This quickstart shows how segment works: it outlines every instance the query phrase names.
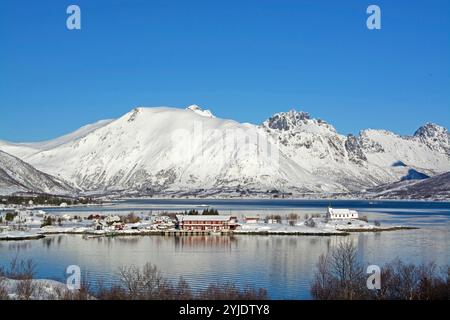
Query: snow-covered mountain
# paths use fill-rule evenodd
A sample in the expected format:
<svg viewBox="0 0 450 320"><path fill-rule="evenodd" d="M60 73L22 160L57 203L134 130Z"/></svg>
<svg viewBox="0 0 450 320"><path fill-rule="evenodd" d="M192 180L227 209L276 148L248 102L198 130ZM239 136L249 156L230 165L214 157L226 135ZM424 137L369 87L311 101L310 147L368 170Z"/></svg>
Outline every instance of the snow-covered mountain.
<svg viewBox="0 0 450 320"><path fill-rule="evenodd" d="M36 169L21 160L2 151L0 151L0 195L9 195L18 192L32 192L36 193L63 194L73 194L75 190L70 185Z"/></svg>
<svg viewBox="0 0 450 320"><path fill-rule="evenodd" d="M396 182L392 184L380 186L373 189L364 194L365 197L374 198L403 199L450 199L450 171L436 176L421 180L404 181Z"/></svg>
<svg viewBox="0 0 450 320"><path fill-rule="evenodd" d="M198 114L202 116L213 118L215 118L215 117L210 110L204 110L199 107L200 106L194 105L190 105L192 106L187 107L187 109L193 111Z"/></svg>
<svg viewBox="0 0 450 320"><path fill-rule="evenodd" d="M222 192L242 192L248 189L264 192L275 189L302 192L333 192L340 189L340 185L325 180L312 174L279 152L277 145L268 139L263 130L253 125L215 118L210 112L204 112L198 107L190 107L186 109L162 108L137 108L118 119L98 128L84 136L58 146L25 156L24 160L41 170L71 182L86 191L138 191L143 193L164 192L195 192L203 190Z"/></svg>
<svg viewBox="0 0 450 320"><path fill-rule="evenodd" d="M18 157L23 158L28 157L33 154L42 151L52 149L64 144L81 138L85 136L91 132L113 121L114 120L101 120L95 123L86 125L71 133L67 134L55 139L46 141L39 142L25 143L13 143L5 141L0 141L0 150L16 155Z"/></svg>
<svg viewBox="0 0 450 320"><path fill-rule="evenodd" d="M262 124L267 133L280 142L280 148L291 159L302 167L316 175L324 177L328 180L341 184L350 191L356 191L360 189L419 176L410 174L416 172L430 176L450 170L450 154L449 150L450 136L446 129L431 123L419 129L413 137L403 137L384 130L364 130L357 136L350 135L346 136L339 134L333 126L320 119L313 119L306 113L293 111L276 114Z"/></svg>
<svg viewBox="0 0 450 320"><path fill-rule="evenodd" d="M211 112L194 105L184 109L162 107L154 108L136 108L118 119L105 121L85 127L72 134L56 140L38 144L20 144L0 143L0 149L15 155L42 171L70 182L86 192L137 192L141 194L241 194L249 191L261 193L280 191L296 194L317 193L352 192L402 180L423 178L450 171L450 135L446 129L433 124L428 124L418 130L414 136L403 137L384 130L364 130L357 136L339 134L333 126L322 120L311 118L308 113L293 111L277 113L261 125L242 124L235 121L216 118Z"/></svg>

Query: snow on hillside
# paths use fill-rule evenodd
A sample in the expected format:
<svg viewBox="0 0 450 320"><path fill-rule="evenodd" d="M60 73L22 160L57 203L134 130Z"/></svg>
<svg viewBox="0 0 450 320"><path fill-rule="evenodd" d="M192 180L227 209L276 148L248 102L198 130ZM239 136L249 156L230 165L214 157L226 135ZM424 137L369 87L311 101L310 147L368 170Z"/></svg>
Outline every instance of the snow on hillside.
<svg viewBox="0 0 450 320"><path fill-rule="evenodd" d="M95 130L104 126L114 120L101 120L95 123L86 125L73 132L52 140L44 141L40 142L24 143L11 143L4 141L0 141L0 150L14 155L22 159L23 158L28 157L35 153L45 150L51 149L72 141L83 137Z"/></svg>
<svg viewBox="0 0 450 320"><path fill-rule="evenodd" d="M142 194L189 194L201 192L214 193L240 193L244 190L267 192L275 190L297 194L323 192L328 193L358 191L403 180L423 178L450 171L449 133L446 129L433 124L428 124L418 130L414 136L404 137L382 130L364 130L357 136L339 134L332 125L322 120L311 118L308 113L293 110L276 114L259 126L216 118L211 112L192 105L185 109L163 107L151 108L136 108L118 119L100 122L83 128L74 133L52 141L38 144L16 144L0 143L0 150L8 150L42 171L70 182L83 190L93 192L138 192Z"/></svg>
<svg viewBox="0 0 450 320"><path fill-rule="evenodd" d="M366 194L372 198L408 199L450 199L450 172L449 172L425 179L409 181L403 181L381 186L374 188Z"/></svg>
<svg viewBox="0 0 450 320"><path fill-rule="evenodd" d="M415 136L413 137L403 137L384 130L363 130L360 135L361 143L364 149L364 152L371 163L375 163L380 166L386 168L392 167L397 161L401 161L405 164L431 174L441 173L449 170L450 157L450 153L443 148L436 148L432 140ZM444 143L448 144L448 138Z"/></svg>
<svg viewBox="0 0 450 320"><path fill-rule="evenodd" d="M400 180L405 177L413 170L423 171L429 174L436 174L450 169L449 155L441 150L432 150L428 145L413 138L403 138L386 131L372 130L363 131L360 136L349 135L345 136L338 133L333 126L322 120L311 118L309 113L292 111L278 113L263 123L262 127L275 139L279 140L281 150L291 159L302 167L316 175L341 184L351 191L357 191L361 189L375 186ZM398 161L407 162L404 166L393 166Z"/></svg>
<svg viewBox="0 0 450 320"><path fill-rule="evenodd" d="M68 184L37 170L30 165L17 158L2 151L0 151L0 195L9 195L18 192L33 192L57 194L69 194L75 192Z"/></svg>
<svg viewBox="0 0 450 320"><path fill-rule="evenodd" d="M304 192L334 191L339 190L339 186L315 176L278 152L277 146L267 139L263 131L255 126L247 124L240 124L234 121L202 116L190 109L161 108L138 108L81 138L49 150L45 150L25 158L29 162L41 170L74 183L85 190L135 190L152 192L209 189L238 188L243 187L264 192L276 188L282 190L289 189Z"/></svg>
<svg viewBox="0 0 450 320"><path fill-rule="evenodd" d="M187 109L192 111L202 116L208 117L211 118L215 118L215 117L210 110L204 110L199 107L200 106L194 105L190 105L192 106L187 107Z"/></svg>

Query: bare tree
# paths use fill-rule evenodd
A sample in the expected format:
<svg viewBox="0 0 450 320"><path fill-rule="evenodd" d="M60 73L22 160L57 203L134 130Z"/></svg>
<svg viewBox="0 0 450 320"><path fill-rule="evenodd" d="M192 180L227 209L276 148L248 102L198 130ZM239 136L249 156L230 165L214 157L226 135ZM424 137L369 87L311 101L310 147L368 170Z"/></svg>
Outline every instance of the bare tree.
<svg viewBox="0 0 450 320"><path fill-rule="evenodd" d="M356 247L349 241L340 243L337 247L326 254L320 256L315 275L311 287L311 293L314 299L344 299L348 300L359 299L420 300L449 300L449 268L440 271L434 263L425 264L417 266L412 264L405 264L398 259L384 265L381 269L381 290L369 290L366 286L366 278L364 267L358 259Z"/></svg>
<svg viewBox="0 0 450 320"><path fill-rule="evenodd" d="M37 293L39 289L39 286L34 282L32 278L28 279L25 279L19 280L17 284L16 285L16 290L15 290L20 300L29 300L37 297L38 295Z"/></svg>
<svg viewBox="0 0 450 320"><path fill-rule="evenodd" d="M9 300L9 297L8 292L6 287L5 278L2 277L0 273L0 300Z"/></svg>
<svg viewBox="0 0 450 320"><path fill-rule="evenodd" d="M299 219L298 214L294 213L290 213L289 215L288 213L287 219L289 223L289 225L293 226L297 223L298 219Z"/></svg>
<svg viewBox="0 0 450 320"><path fill-rule="evenodd" d="M323 254L319 256L319 260L316 266L317 270L314 276L313 285L312 283L311 290L312 296L317 299L325 300L329 300L333 298L334 289L333 287L334 283L333 278L331 274L330 267L330 254Z"/></svg>
<svg viewBox="0 0 450 320"><path fill-rule="evenodd" d="M5 271L4 269L3 271L6 277L11 279L22 280L31 279L35 276L37 266L33 259L21 260L20 261L17 256L11 260L9 270Z"/></svg>
<svg viewBox="0 0 450 320"><path fill-rule="evenodd" d="M403 300L448 300L450 291L449 278L449 268L440 270L435 263L422 264L418 266L411 264L404 264L401 260L397 259L383 266L381 276L382 286L375 296L376 299Z"/></svg>
<svg viewBox="0 0 450 320"><path fill-rule="evenodd" d="M267 291L264 289L255 289L250 287L246 287L245 289L241 290L237 288L235 284L228 282L223 284L213 284L209 285L206 289L202 290L198 293L196 298L200 300L267 300Z"/></svg>
<svg viewBox="0 0 450 320"><path fill-rule="evenodd" d="M194 298L193 293L188 283L181 277L174 291L174 297L173 295L174 300L191 300Z"/></svg>
<svg viewBox="0 0 450 320"><path fill-rule="evenodd" d="M133 300L146 300L163 299L170 295L172 289L169 283L163 277L157 267L148 263L141 269L135 266L127 267L122 267L119 271L119 278L122 285L126 292L126 296Z"/></svg>
<svg viewBox="0 0 450 320"><path fill-rule="evenodd" d="M213 284L204 289L193 291L187 282L181 277L175 285L162 276L161 272L154 265L147 263L141 268L134 266L120 268L118 274L119 283L108 287L99 279L97 290L92 291L86 276L82 280L81 289L72 291L62 286L54 286L51 291L43 284L33 279L35 266L32 260L22 261L15 259L11 263L11 269L7 271L0 269L0 300L9 298L5 282L5 274L14 277L17 283L15 290L17 298L21 300L37 299L58 300L89 300L93 299L110 300L189 300L194 299L217 300L262 300L267 299L267 291L263 289L255 289L249 286L242 289L238 287L233 283Z"/></svg>

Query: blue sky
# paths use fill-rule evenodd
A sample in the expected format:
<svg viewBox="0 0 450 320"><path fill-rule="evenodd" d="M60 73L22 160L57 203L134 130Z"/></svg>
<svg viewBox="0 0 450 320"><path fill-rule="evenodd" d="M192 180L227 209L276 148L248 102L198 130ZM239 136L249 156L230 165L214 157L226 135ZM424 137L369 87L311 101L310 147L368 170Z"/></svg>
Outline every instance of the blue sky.
<svg viewBox="0 0 450 320"><path fill-rule="evenodd" d="M0 4L0 139L15 141L33 141L53 138L100 119L119 117L136 106L156 106L165 105L179 107L195 104L211 109L217 116L258 124L275 113L292 109L304 110L331 123L343 134L356 133L365 128L384 128L403 134L411 134L424 122L435 122L450 128L450 0L409 1L315 0L306 1L266 0L189 1L109 0L36 1L2 0ZM369 4L378 4L382 11L382 30L373 31L366 29L366 9ZM66 28L66 9L71 3L81 6L82 30L70 31Z"/></svg>

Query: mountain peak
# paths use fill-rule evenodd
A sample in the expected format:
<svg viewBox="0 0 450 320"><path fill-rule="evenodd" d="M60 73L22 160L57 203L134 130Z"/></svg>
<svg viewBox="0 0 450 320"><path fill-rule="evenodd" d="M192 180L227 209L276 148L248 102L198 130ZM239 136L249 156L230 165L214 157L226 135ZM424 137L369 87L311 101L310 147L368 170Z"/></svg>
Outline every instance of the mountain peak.
<svg viewBox="0 0 450 320"><path fill-rule="evenodd" d="M268 127L272 129L283 131L288 131L294 128L311 119L309 113L302 111L299 112L294 109L289 110L291 111L285 112L280 112L275 114L267 120L264 124Z"/></svg>
<svg viewBox="0 0 450 320"><path fill-rule="evenodd" d="M194 111L201 110L203 109L197 105L193 104L193 105L188 106L186 109Z"/></svg>
<svg viewBox="0 0 450 320"><path fill-rule="evenodd" d="M421 127L414 133L414 137L419 139L426 144L432 148L436 149L441 150L445 153L450 157L450 132L445 128L439 125L432 123L428 123Z"/></svg>
<svg viewBox="0 0 450 320"><path fill-rule="evenodd" d="M289 110L291 111L277 113L264 122L264 126L274 130L285 131L289 131L293 130L300 131L317 132L315 133L322 132L322 133L329 132L336 133L335 128L326 122L320 119L316 119L312 118L308 112L302 111L297 111L294 109Z"/></svg>
<svg viewBox="0 0 450 320"><path fill-rule="evenodd" d="M192 111L201 116L212 118L216 118L215 117L210 110L204 110L200 107L199 106L194 104L187 107L186 109Z"/></svg>
<svg viewBox="0 0 450 320"><path fill-rule="evenodd" d="M447 129L439 125L432 123L426 123L426 124L418 129L414 134L415 137L432 138L438 137L444 135L449 135L449 133Z"/></svg>

